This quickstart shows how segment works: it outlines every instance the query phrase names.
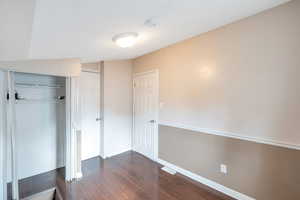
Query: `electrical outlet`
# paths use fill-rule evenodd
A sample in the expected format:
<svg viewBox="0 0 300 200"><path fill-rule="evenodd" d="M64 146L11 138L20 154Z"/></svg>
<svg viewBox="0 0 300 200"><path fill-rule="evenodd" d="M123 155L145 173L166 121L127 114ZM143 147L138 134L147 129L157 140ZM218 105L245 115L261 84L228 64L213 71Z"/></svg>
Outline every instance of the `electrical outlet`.
<svg viewBox="0 0 300 200"><path fill-rule="evenodd" d="M225 164L221 164L220 167L220 172L226 174L227 174L227 166Z"/></svg>

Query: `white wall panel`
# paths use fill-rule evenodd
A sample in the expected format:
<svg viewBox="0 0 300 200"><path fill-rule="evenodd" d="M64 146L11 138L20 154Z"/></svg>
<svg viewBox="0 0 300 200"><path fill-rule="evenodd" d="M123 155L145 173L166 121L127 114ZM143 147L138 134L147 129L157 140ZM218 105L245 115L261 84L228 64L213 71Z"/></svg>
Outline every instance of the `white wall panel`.
<svg viewBox="0 0 300 200"><path fill-rule="evenodd" d="M4 69L19 72L21 72L39 74L58 76L79 76L81 71L81 64L79 59L52 59L50 60L32 60L14 61L10 61L0 62L0 69Z"/></svg>

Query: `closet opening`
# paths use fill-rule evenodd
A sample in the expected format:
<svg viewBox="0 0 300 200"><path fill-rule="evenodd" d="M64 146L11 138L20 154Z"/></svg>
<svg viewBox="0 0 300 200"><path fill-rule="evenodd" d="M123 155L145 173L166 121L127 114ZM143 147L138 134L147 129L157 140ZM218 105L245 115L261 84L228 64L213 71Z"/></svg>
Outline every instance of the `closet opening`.
<svg viewBox="0 0 300 200"><path fill-rule="evenodd" d="M39 75L35 74L14 72L12 82L14 85L14 96L15 100L14 106L15 114L14 118L15 166L15 170L13 166L12 156L8 156L7 160L8 168L8 174L7 178L8 185L7 189L8 199L15 199L13 189L12 179L14 171L16 175L18 184L17 188L19 196L17 199L32 198L38 194L45 194L49 197L57 197L58 193L57 189L59 182L65 180L66 148L67 115L66 108L66 77L59 77L47 75ZM8 155L12 155L12 150L11 143L8 141ZM8 94L6 98L11 98Z"/></svg>

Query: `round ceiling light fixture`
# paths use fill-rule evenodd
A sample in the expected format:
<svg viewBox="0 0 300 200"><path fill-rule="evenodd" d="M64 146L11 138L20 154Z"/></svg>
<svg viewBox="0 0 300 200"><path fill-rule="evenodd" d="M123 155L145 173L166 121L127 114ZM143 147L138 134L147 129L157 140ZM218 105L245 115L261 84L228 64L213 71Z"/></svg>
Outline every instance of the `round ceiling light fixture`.
<svg viewBox="0 0 300 200"><path fill-rule="evenodd" d="M114 42L119 46L123 48L131 47L132 46L136 43L138 36L138 34L134 32L130 32L126 33L122 33L117 35L112 38L113 42Z"/></svg>

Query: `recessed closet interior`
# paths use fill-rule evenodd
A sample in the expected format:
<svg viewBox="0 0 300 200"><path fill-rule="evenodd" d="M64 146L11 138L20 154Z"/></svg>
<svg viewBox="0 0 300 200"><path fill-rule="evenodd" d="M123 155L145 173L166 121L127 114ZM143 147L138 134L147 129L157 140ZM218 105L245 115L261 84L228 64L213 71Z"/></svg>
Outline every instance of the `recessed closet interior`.
<svg viewBox="0 0 300 200"><path fill-rule="evenodd" d="M66 78L54 76L14 72L13 79L15 94L15 139L16 161L16 170L19 183L20 199L28 188L32 187L31 182L22 181L29 177L48 172L64 167L66 162L65 154L66 148L66 82ZM8 166L8 182L11 182L12 172L12 166ZM12 155L11 152L11 146L8 146L8 155ZM11 164L11 156L8 156L8 165ZM51 176L49 179L55 183Z"/></svg>

